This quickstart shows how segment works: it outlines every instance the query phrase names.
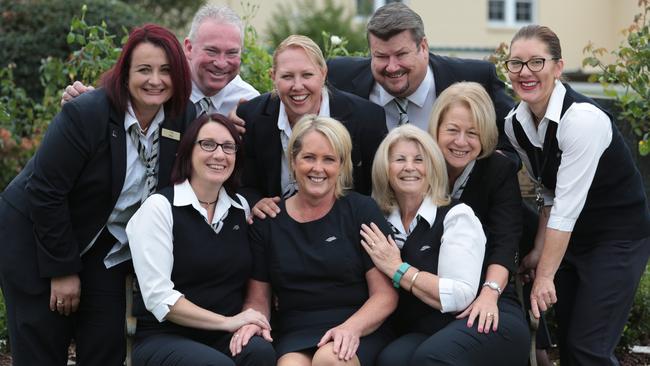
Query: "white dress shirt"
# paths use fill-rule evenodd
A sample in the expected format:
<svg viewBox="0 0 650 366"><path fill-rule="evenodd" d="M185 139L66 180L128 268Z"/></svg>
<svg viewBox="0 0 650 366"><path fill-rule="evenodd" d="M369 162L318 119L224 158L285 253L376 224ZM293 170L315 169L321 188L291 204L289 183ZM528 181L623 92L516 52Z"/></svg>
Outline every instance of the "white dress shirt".
<svg viewBox="0 0 650 366"><path fill-rule="evenodd" d="M424 79L417 89L410 95L405 98L409 101L407 112L409 119L409 123L422 129L427 131L430 117L436 97L435 88L435 82L431 68L427 66L427 72ZM399 118L399 112L395 103L393 102L394 96L387 92L380 84L375 82L373 87L369 96L369 100L374 103L381 106L385 109L386 119L386 124L389 131L398 126Z"/></svg>
<svg viewBox="0 0 650 366"><path fill-rule="evenodd" d="M292 133L292 128L288 118L284 104L280 100L280 106L277 125L280 132L280 138L283 152L281 164L281 191L286 192L289 188L289 186L295 184L289 173L287 154L288 143ZM330 117L329 94L325 86L322 90L321 104L318 115L324 117Z"/></svg>
<svg viewBox="0 0 650 366"><path fill-rule="evenodd" d="M470 207L461 202L449 210L443 221L444 228L440 246L438 262L439 290L439 296L443 313L457 312L465 309L475 298L479 284L485 250L486 238L481 223ZM408 236L417 225L419 219L426 220L430 227L435 223L437 208L430 196L426 196L415 217L407 230L402 223L399 209L395 209L386 219L400 234Z"/></svg>
<svg viewBox="0 0 650 366"><path fill-rule="evenodd" d="M611 121L605 113L590 103L575 103L569 107L562 118L560 117L566 89L561 82L556 81L544 117L536 127L527 103L522 102L506 116L505 133L523 161L533 181L537 182L537 177L532 176L532 166L525 151L517 142L512 124L514 114L520 123L528 139L534 147L542 148L549 121L558 123L556 135L559 150L563 153L557 175L556 189L552 191L544 187L542 189L545 205L552 207L547 227L566 232L571 232L584 205L600 159L605 149L610 145L612 138Z"/></svg>
<svg viewBox="0 0 650 366"><path fill-rule="evenodd" d="M246 82L238 75L234 79L229 82L224 88L214 95L210 97L212 104L208 113L218 113L227 116L231 111L237 107L240 99L250 100L260 95L260 93L252 86ZM198 102L206 96L200 90L196 84L192 81L192 92L190 98L191 102L196 106L197 116L203 111L198 103Z"/></svg>
<svg viewBox="0 0 650 366"><path fill-rule="evenodd" d="M140 289L146 307L160 322L164 321L170 309L183 294L174 289L174 284L171 279L174 258L173 257L173 219L172 208L167 198L159 194L154 194L147 199L133 216L126 227L135 272L137 276ZM241 203L237 202L230 197L222 186L220 191L211 224L217 227L225 220L231 207L247 211L248 204L242 196L236 195ZM195 210L201 214L208 225L207 210L201 206L188 180L174 186L174 196L173 205L178 207L191 205Z"/></svg>

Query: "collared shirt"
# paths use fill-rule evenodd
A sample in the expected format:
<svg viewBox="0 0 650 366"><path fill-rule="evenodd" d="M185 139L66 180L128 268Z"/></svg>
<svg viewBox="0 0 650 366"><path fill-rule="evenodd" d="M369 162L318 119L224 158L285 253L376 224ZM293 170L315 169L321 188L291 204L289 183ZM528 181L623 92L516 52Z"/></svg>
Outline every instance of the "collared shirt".
<svg viewBox="0 0 650 366"><path fill-rule="evenodd" d="M126 230L129 240L135 271L146 308L160 321L164 320L170 309L183 294L174 289L174 284L171 279L174 259L173 254L173 223L172 207L166 197L157 193L147 199L129 221ZM241 204L229 196L223 187L220 190L212 221L209 224L207 210L201 206L188 180L174 186L174 194L173 207L191 206L202 216L206 223L214 227L225 220L231 207L246 211L243 205L248 206L244 198L237 194Z"/></svg>
<svg viewBox="0 0 650 366"><path fill-rule="evenodd" d="M231 111L237 107L240 99L250 100L260 95L260 94L256 89L246 82L238 75L234 79L229 82L225 87L214 95L210 97L212 104L209 113L218 113L227 116ZM197 116L202 112L202 110L198 102L206 96L193 81L192 84L192 90L190 98L191 102L196 106Z"/></svg>
<svg viewBox="0 0 650 366"><path fill-rule="evenodd" d="M521 125L527 138L534 147L542 148L549 121L558 123L556 135L559 150L563 153L557 175L555 191L543 187L542 192L546 206L553 205L547 227L566 232L571 232L584 205L601 156L612 140L612 130L610 118L601 110L589 103L573 103L560 119L566 88L557 80L544 116L536 127L528 105L523 101L506 116L505 133L523 161L533 181L537 182L537 177L532 177L532 166L525 151L517 142L512 124L514 114Z"/></svg>
<svg viewBox="0 0 650 366"><path fill-rule="evenodd" d="M460 199L464 190L470 175L476 163L476 160L472 160L464 169L460 176L458 176L453 186L451 191L450 196L455 199Z"/></svg>
<svg viewBox="0 0 650 366"><path fill-rule="evenodd" d="M485 250L486 238L480 222L470 207L464 204L458 204L449 210L443 221L444 228L440 246L438 262L439 296L443 313L460 311L466 308L475 298L479 284ZM419 221L424 220L432 227L436 219L437 207L429 195L423 201L407 231L402 224L399 208L395 209L391 214L387 216L387 220L398 234L408 237Z"/></svg>
<svg viewBox="0 0 650 366"><path fill-rule="evenodd" d="M280 138L283 152L281 164L281 191L285 192L291 188L289 186L294 184L294 180L292 180L289 172L288 163L286 152L288 147L288 143L292 133L292 128L286 112L286 108L282 102L280 102L280 106L277 125L280 132ZM325 117L330 117L329 93L325 87L322 90L321 104L318 115Z"/></svg>
<svg viewBox="0 0 650 366"><path fill-rule="evenodd" d="M417 89L410 95L406 98L409 102L407 113L409 117L409 123L427 131L430 117L436 97L435 90L435 83L433 73L430 67L427 67L427 72L424 79ZM385 109L387 127L389 131L398 126L399 118L399 112L393 100L395 97L385 90L380 84L375 82L372 90L369 96L370 101L381 106Z"/></svg>
<svg viewBox="0 0 650 366"><path fill-rule="evenodd" d="M119 196L105 226L114 237L118 240L109 251L103 261L107 269L130 259L130 255L127 243L128 242L125 230L128 221L138 208L145 193L146 166L139 157L138 149L129 134L129 128L135 124L139 124L134 112L130 100L124 120L124 128L126 132L126 166L125 179ZM140 130L139 139L148 152L152 147L154 131L164 122L164 108L160 108L148 128L146 135ZM85 254L94 244L103 229L103 227L81 253L81 255Z"/></svg>

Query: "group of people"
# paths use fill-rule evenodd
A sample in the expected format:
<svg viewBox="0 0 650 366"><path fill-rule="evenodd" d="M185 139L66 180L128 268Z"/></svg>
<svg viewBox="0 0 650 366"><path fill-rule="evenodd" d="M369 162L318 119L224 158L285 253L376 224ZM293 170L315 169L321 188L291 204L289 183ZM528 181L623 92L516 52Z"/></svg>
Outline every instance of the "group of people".
<svg viewBox="0 0 650 366"><path fill-rule="evenodd" d="M367 25L370 58L341 57L328 61L310 38L292 34L275 49L271 74L275 90L262 95L239 77L244 24L230 8L210 5L200 8L182 45L168 29L150 24L133 29L115 66L102 76L98 90L77 82L65 89L61 109L34 157L5 190L0 201L0 281L7 308L11 348L14 365L65 365L71 340L75 341L79 365L123 365L125 355L125 275L135 271L140 289L135 295L137 323L132 362L140 365L526 365L530 342L525 313L510 280L519 274L532 283L530 306L535 317L555 306L562 365L617 365L613 352L626 321L638 282L650 255L650 214L639 173L609 113L562 82L563 61L558 36L545 26L523 26L512 39L506 69L519 103L515 106L489 62L443 57L430 52L420 16L401 2L379 7ZM535 182L539 217L529 254L519 254L525 214L516 174L522 161Z"/></svg>

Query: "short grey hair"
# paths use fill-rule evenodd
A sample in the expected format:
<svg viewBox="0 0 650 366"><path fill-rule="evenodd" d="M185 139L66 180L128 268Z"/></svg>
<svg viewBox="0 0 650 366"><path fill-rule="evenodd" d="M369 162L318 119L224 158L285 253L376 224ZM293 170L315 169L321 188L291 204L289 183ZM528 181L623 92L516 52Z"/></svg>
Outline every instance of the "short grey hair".
<svg viewBox="0 0 650 366"><path fill-rule="evenodd" d="M223 23L230 24L238 28L240 32L242 46L244 41L244 24L241 18L234 10L227 6L223 5L206 4L197 11L193 19L188 37L192 42L196 40L198 29L205 20L209 19L219 23Z"/></svg>
<svg viewBox="0 0 650 366"><path fill-rule="evenodd" d="M406 30L410 31L413 41L418 45L425 36L423 21L420 16L406 5L400 2L395 2L383 6L376 10L370 19L367 25L367 36L372 35L384 41L388 40L392 37Z"/></svg>

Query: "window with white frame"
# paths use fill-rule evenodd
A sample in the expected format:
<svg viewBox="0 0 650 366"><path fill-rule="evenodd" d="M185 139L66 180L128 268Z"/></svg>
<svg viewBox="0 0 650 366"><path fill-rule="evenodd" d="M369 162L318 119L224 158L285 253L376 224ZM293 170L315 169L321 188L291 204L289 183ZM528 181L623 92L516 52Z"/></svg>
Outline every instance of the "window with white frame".
<svg viewBox="0 0 650 366"><path fill-rule="evenodd" d="M356 0L357 10L357 16L365 17L369 17L373 14L375 10L386 4L396 2L403 2L400 0Z"/></svg>
<svg viewBox="0 0 650 366"><path fill-rule="evenodd" d="M535 14L535 6L536 0L488 0L488 18L489 24L493 26L510 27L517 27L534 22Z"/></svg>

